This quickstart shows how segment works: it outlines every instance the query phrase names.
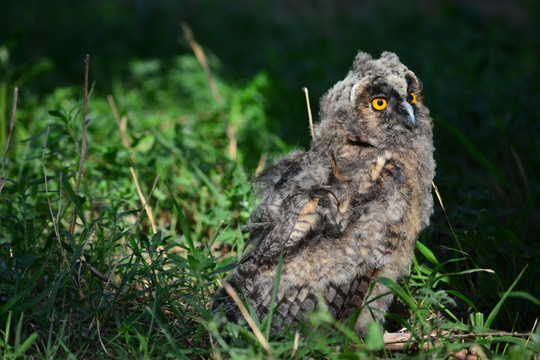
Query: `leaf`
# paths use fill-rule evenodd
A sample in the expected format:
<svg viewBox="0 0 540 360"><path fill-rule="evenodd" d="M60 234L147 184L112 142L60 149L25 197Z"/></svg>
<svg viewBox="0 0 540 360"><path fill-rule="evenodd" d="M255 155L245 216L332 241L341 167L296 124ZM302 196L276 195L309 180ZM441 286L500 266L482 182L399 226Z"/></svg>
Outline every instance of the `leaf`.
<svg viewBox="0 0 540 360"><path fill-rule="evenodd" d="M69 120L68 116L67 116L65 111L55 110L50 110L48 111L49 115L53 116L53 117L61 119L66 122Z"/></svg>
<svg viewBox="0 0 540 360"><path fill-rule="evenodd" d="M365 341L366 346L368 350L377 351L375 350L380 350L384 347L384 342L382 330L380 325L377 322L373 321L369 323L368 328L367 335Z"/></svg>
<svg viewBox="0 0 540 360"><path fill-rule="evenodd" d="M417 306L416 305L413 298L398 284L393 280L389 278L384 277L376 278L376 282L378 282L384 285L388 288L397 296L406 303L407 306L413 309Z"/></svg>
<svg viewBox="0 0 540 360"><path fill-rule="evenodd" d="M448 294L452 294L452 295L456 296L465 302L473 309L476 311L477 311L477 309L474 303L464 295L460 292L456 290L453 290L449 289L451 290L446 290Z"/></svg>
<svg viewBox="0 0 540 360"><path fill-rule="evenodd" d="M178 212L178 219L180 223L183 235L189 247L191 253L195 253L195 246L191 234L187 220L181 207L176 200L173 194L168 181L166 181L166 185L174 205Z"/></svg>
<svg viewBox="0 0 540 360"><path fill-rule="evenodd" d="M237 266L236 263L230 263L232 264L225 265L218 268L209 273L208 275L213 275L221 273L224 273L234 269Z"/></svg>
<svg viewBox="0 0 540 360"><path fill-rule="evenodd" d="M418 249L427 260L434 265L438 266L440 264L439 263L432 251L425 246L424 244L419 241L417 241L417 247Z"/></svg>
<svg viewBox="0 0 540 360"><path fill-rule="evenodd" d="M75 206L76 211L79 217L83 222L86 227L87 227L87 222L84 214L84 210L79 196L77 196L70 182L67 177L63 176L62 175L62 180L63 186L66 190L67 191L70 198L73 202Z"/></svg>
<svg viewBox="0 0 540 360"><path fill-rule="evenodd" d="M483 328L485 323L484 318L484 314L480 312L475 312L477 313L471 314L469 315L470 321L473 326Z"/></svg>
<svg viewBox="0 0 540 360"><path fill-rule="evenodd" d="M17 350L21 355L31 346L32 346L37 339L38 337L38 332L31 334L20 346Z"/></svg>
<svg viewBox="0 0 540 360"><path fill-rule="evenodd" d="M539 299L528 293L521 291L514 291L508 294L509 297L520 297L530 301L531 302L538 306L540 306L540 299Z"/></svg>

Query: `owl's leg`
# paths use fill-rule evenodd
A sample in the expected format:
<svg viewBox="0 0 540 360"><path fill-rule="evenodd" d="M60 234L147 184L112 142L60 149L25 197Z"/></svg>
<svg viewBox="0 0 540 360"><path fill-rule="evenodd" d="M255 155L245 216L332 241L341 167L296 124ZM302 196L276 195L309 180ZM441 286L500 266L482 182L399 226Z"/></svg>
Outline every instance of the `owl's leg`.
<svg viewBox="0 0 540 360"><path fill-rule="evenodd" d="M382 323L387 310L393 299L393 296L385 286L379 283L375 283L371 292L366 297L364 303L364 307L357 320L354 328L356 332L365 334L369 323L374 320L380 323ZM375 300L372 300L386 293L389 293Z"/></svg>
<svg viewBox="0 0 540 360"><path fill-rule="evenodd" d="M376 282L373 287L372 291L367 293L364 302L364 309L359 316L355 325L355 331L362 333L365 333L368 324L374 319L382 324L384 316L388 309L393 299L393 295L387 287L380 283ZM395 256L393 260L383 266L374 274L373 279L380 277L385 277L397 281L398 278L405 273L410 260L410 256Z"/></svg>

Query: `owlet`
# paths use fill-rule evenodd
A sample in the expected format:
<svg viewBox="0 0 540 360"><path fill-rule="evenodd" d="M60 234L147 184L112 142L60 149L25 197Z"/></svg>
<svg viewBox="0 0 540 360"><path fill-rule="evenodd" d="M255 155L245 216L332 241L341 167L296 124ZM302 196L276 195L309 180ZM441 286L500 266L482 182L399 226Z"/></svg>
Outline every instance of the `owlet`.
<svg viewBox="0 0 540 360"><path fill-rule="evenodd" d="M381 321L392 299L384 285L373 281L378 277L396 279L407 271L419 232L428 225L433 209L431 186L435 173L432 136L432 121L422 99L421 84L414 73L402 64L395 54L385 51L378 60L359 51L347 76L332 87L320 100L320 119L309 151L294 151L277 161L253 180L254 190L259 194L260 204L256 207L246 228L250 231L247 250L227 280L244 301L248 302L261 319L268 314L280 259L282 266L275 304L273 330L296 327L306 319L306 313L317 308L321 295L335 319L343 320L360 311L354 327L356 332L365 333L367 325L373 318ZM213 308L215 312L224 312L229 320L235 322L243 319L238 307L222 287L215 293Z"/></svg>

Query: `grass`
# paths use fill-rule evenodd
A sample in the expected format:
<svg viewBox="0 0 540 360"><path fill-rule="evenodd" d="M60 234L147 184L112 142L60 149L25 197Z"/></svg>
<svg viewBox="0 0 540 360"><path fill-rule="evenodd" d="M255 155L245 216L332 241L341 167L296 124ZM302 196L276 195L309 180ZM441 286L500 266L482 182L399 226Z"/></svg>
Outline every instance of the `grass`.
<svg viewBox="0 0 540 360"><path fill-rule="evenodd" d="M103 59L90 54L87 87L82 54L74 77L65 82L51 82L51 74L65 80L60 59L19 63L20 50L0 43L0 143L3 152L10 132L14 87L19 87L13 130L0 180L6 180L0 193L0 353L3 358L246 358L458 358L471 351L480 358L515 359L539 357L540 337L537 322L540 312L540 252L536 235L539 191L538 100L538 45L527 21L513 22L484 16L466 7L438 3L429 12L436 21L430 21L416 8L373 6L360 24L340 1L326 16L326 28L314 28L325 5L321 1L309 9L293 7L289 17L264 2L257 5L228 5L190 25L204 50L219 97L210 90L208 76L185 41L185 54L142 58L129 57L107 73ZM309 316L312 330L269 336L269 320L252 318L264 338L258 338L249 326L224 323L209 312L210 297L233 266L247 236L239 231L256 203L248 182L258 167L300 144L308 147L309 128L301 86L309 87L313 110L322 91L343 76L359 46L377 55L383 49L395 50L424 82L427 101L436 123L437 175L435 181L445 207L437 206L430 228L421 235L408 278L397 282L379 279L397 298L385 326L391 333L405 327L412 337L395 341L393 349L376 325L364 338L330 318L324 306ZM257 23L255 38L266 36L264 50L253 54L251 41L218 43L210 34L218 32L222 15L239 24L226 32L234 37ZM404 27L417 34L432 33L439 41L417 35L413 48L404 45L403 37L391 38ZM291 35L277 47L275 37L284 32ZM534 15L538 8L525 2L521 4ZM169 14L180 5L164 2ZM138 17L122 19L128 29ZM185 11L196 12L197 5L189 3ZM370 38L376 35L387 41L383 45ZM298 31L298 20L311 31Z"/></svg>

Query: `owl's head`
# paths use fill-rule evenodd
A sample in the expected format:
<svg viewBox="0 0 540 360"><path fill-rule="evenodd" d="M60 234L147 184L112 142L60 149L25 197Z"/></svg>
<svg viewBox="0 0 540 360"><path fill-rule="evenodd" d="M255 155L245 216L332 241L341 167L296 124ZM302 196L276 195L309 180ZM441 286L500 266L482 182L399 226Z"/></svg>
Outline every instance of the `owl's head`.
<svg viewBox="0 0 540 360"><path fill-rule="evenodd" d="M321 122L317 130L317 136L331 136L335 139L341 137L343 141L350 141L362 143L381 149L391 149L397 147L407 147L411 140L421 137L431 138L432 130L432 121L429 116L429 110L423 105L421 93L421 84L414 73L402 64L394 53L384 52L379 59L374 59L367 53L359 52L354 61L352 68L344 79L333 86L321 99Z"/></svg>

